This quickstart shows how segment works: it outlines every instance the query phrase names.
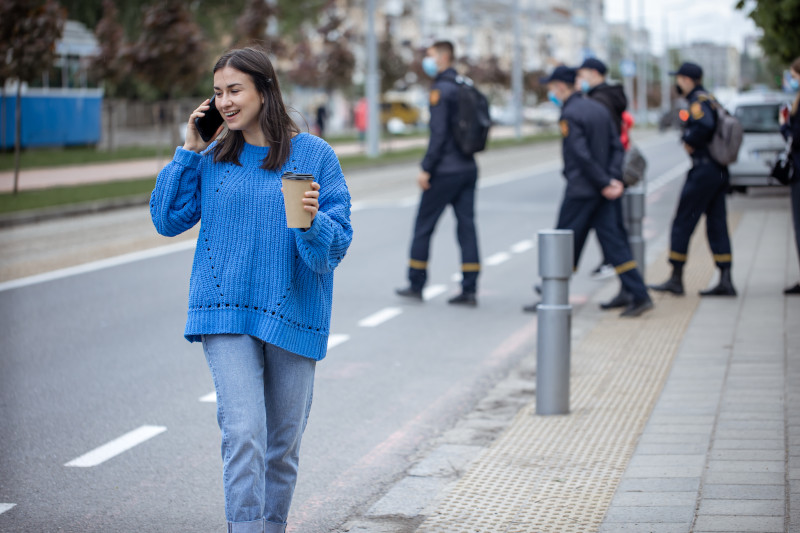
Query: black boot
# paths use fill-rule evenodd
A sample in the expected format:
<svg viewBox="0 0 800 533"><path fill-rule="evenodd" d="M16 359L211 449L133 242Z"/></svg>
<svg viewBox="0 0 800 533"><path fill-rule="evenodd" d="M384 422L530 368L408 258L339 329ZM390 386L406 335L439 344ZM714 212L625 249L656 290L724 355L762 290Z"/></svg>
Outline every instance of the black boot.
<svg viewBox="0 0 800 533"><path fill-rule="evenodd" d="M676 295L684 295L685 293L682 281L683 264L679 263L677 264L673 264L673 269L671 277L664 283L657 285L649 285L650 289L662 292L669 292Z"/></svg>
<svg viewBox="0 0 800 533"><path fill-rule="evenodd" d="M624 308L633 302L633 297L622 286L619 292L614 298L609 301L601 303L599 307L603 310L607 310L617 308Z"/></svg>
<svg viewBox="0 0 800 533"><path fill-rule="evenodd" d="M720 279L718 285L710 289L698 292L702 296L736 296L737 293L732 283L731 274L731 269L730 265L725 267L720 267Z"/></svg>
<svg viewBox="0 0 800 533"><path fill-rule="evenodd" d="M477 306L477 301L475 292L462 291L462 293L448 300L449 304L473 307Z"/></svg>

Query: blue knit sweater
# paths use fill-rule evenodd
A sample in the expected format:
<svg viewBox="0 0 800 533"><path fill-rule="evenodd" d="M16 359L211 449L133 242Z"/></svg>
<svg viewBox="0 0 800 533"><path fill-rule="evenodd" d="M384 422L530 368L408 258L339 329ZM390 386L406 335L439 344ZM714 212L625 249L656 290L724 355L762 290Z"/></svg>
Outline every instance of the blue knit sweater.
<svg viewBox="0 0 800 533"><path fill-rule="evenodd" d="M332 148L323 140L305 133L293 137L291 156L280 170L269 171L259 168L270 149L246 144L239 156L240 165L214 162L212 148L200 154L177 147L174 159L160 172L150 202L152 220L158 232L166 236L176 236L201 222L190 282L189 306L185 337L193 343L206 334L247 334L297 354L317 360L325 358L331 315L333 271L345 255L352 238L350 219L350 196L339 162ZM286 170L313 174L320 185L319 210L309 230L287 229L281 178Z"/></svg>

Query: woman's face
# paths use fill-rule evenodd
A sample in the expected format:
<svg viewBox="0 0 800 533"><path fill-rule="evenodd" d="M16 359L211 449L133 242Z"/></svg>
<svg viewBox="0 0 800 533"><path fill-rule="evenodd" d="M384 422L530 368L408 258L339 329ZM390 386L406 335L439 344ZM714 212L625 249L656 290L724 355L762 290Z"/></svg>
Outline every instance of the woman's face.
<svg viewBox="0 0 800 533"><path fill-rule="evenodd" d="M230 130L240 130L244 133L252 133L257 135L260 130L259 114L263 104L263 97L257 90L253 81L249 75L231 67L227 66L214 72L214 90L216 97L216 106L224 118Z"/></svg>

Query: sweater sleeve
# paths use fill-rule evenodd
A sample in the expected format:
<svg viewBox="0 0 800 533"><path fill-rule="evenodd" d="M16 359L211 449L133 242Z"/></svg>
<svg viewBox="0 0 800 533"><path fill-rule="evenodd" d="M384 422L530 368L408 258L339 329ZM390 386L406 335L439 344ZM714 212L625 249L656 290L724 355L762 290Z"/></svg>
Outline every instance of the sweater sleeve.
<svg viewBox="0 0 800 533"><path fill-rule="evenodd" d="M350 220L350 196L339 161L332 149L328 148L324 157L322 177L319 181L320 185L319 210L308 230L295 229L296 242L301 258L312 271L323 274L333 271L344 257L351 242L353 232Z"/></svg>
<svg viewBox="0 0 800 533"><path fill-rule="evenodd" d="M162 169L157 178L155 188L152 193L150 203L151 218L158 233L165 236L176 236L190 229L200 220L201 206L200 180L202 161L202 155L177 147L173 160Z"/></svg>

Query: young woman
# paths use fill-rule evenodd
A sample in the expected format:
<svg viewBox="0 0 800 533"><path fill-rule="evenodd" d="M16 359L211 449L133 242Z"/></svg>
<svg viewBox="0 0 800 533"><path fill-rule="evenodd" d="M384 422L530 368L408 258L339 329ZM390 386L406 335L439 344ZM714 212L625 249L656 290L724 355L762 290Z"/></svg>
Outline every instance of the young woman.
<svg viewBox="0 0 800 533"><path fill-rule="evenodd" d="M791 152L793 157L795 173L800 173L800 56L791 63L790 71L792 88L797 92L790 113L786 116L781 114L779 118L782 133L786 139L792 138ZM791 202L794 228L798 257L800 257L800 179L796 178L791 185ZM786 288L783 294L790 295L800 295L800 282L793 286Z"/></svg>
<svg viewBox="0 0 800 533"><path fill-rule="evenodd" d="M216 105L228 126L223 138L221 125L212 144L202 141L193 122L209 110L208 99L189 116L185 146L177 148L174 158L160 173L150 201L151 216L158 233L174 237L201 222L190 282L189 308L185 336L190 341L201 341L216 389L218 422L221 430L226 519L229 533L284 533L297 475L300 442L311 406L315 364L326 355L331 309L333 270L343 258L351 242L350 197L337 156L325 141L300 131L286 111L274 68L265 52L252 48L232 50L221 57L213 69ZM280 176L286 171L313 174L315 181L301 202L313 218L309 230L287 228Z"/></svg>

